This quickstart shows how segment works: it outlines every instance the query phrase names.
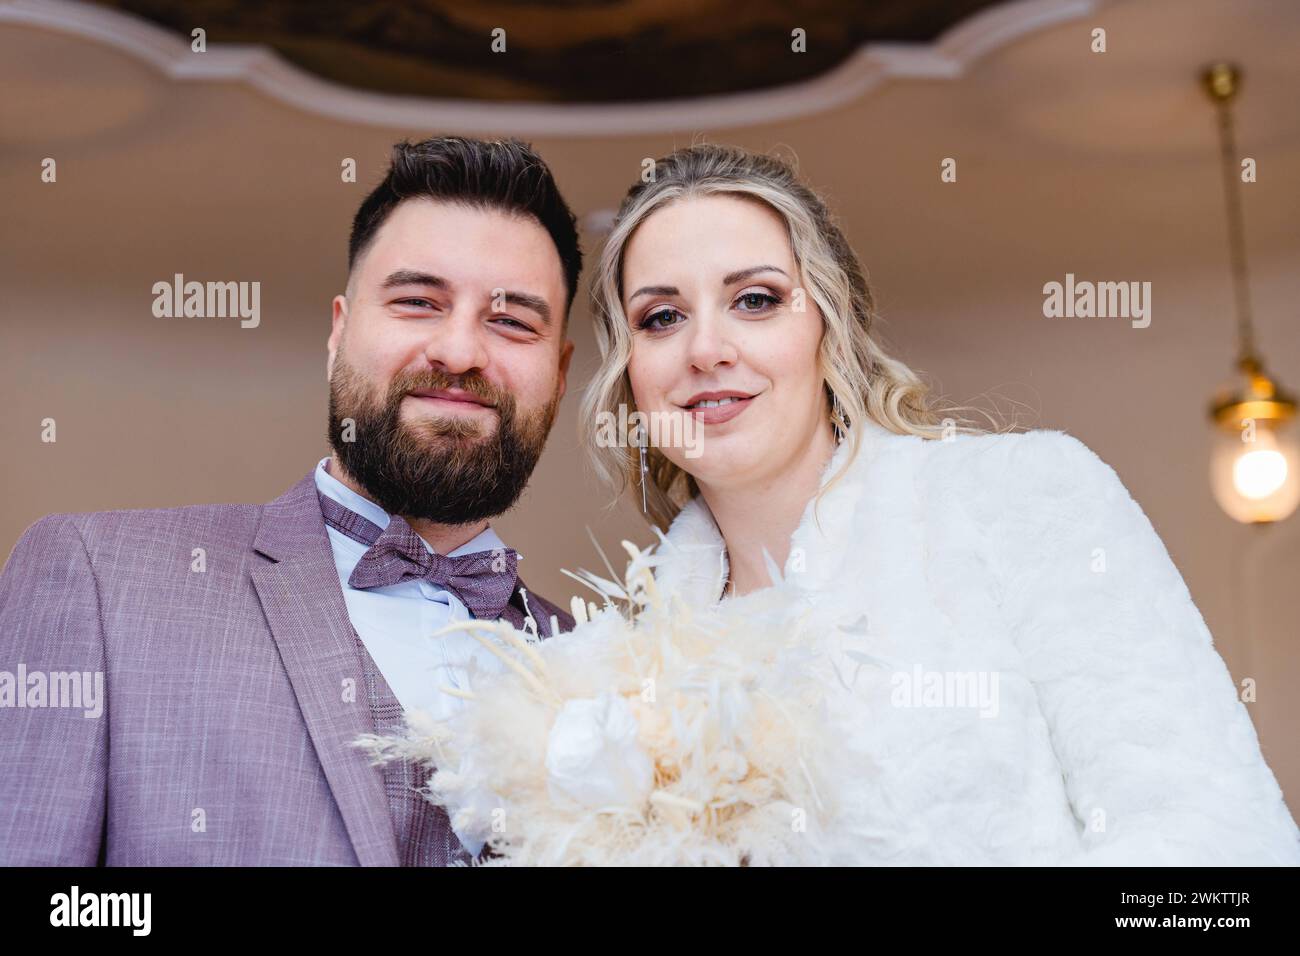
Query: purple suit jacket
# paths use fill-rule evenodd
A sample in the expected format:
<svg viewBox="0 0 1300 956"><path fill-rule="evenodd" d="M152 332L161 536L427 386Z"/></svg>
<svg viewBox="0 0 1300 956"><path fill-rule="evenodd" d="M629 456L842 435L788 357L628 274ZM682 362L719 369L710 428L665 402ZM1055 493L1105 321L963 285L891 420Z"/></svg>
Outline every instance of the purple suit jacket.
<svg viewBox="0 0 1300 956"><path fill-rule="evenodd" d="M98 718L68 707L0 706L0 865L398 865L398 853L381 771L348 742L373 729L355 641L317 498L312 472L268 505L215 505L46 516L26 530L0 576L0 672L102 672L105 702ZM563 631L573 627L572 617L529 592L528 603L537 619L555 614ZM206 569L191 570L196 547L205 551ZM357 690L349 701L344 689L349 678Z"/></svg>

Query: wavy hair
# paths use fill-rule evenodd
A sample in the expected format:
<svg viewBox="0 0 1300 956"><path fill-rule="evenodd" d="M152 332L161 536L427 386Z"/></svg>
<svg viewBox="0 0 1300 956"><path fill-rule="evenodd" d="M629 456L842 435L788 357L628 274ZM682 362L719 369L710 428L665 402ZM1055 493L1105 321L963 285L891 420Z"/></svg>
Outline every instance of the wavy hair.
<svg viewBox="0 0 1300 956"><path fill-rule="evenodd" d="M808 299L816 304L825 322L819 358L829 411L828 422L851 445L843 467L822 487L817 499L840 479L859 451L861 435L851 423L869 418L892 432L939 440L947 433L987 431L954 414L965 407L942 402L910 367L887 353L873 331L876 318L874 298L862 266L822 199L799 179L794 169L783 160L733 147L703 144L680 149L654 163L653 172L628 190L597 262L592 282L593 316L601 362L581 401L580 422L596 473L620 495L640 479L639 450L635 447L604 447L597 438L603 413L617 417L619 405L635 410L628 370L633 340L622 302L622 267L627 244L638 227L653 213L671 203L695 196L730 195L762 202L783 218ZM652 523L665 531L684 504L699 491L694 479L655 448L648 448L647 512Z"/></svg>

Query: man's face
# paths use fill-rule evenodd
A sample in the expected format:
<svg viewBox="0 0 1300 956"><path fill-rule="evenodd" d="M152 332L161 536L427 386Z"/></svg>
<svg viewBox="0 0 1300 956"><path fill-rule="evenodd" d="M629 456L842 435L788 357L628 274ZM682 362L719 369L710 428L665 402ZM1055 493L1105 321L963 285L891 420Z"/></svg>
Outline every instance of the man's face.
<svg viewBox="0 0 1300 956"><path fill-rule="evenodd" d="M566 290L561 260L549 234L534 219L419 198L397 205L354 265L346 296L335 296L329 342L330 440L337 457L352 476L386 512L448 524L468 524L502 513L515 503L538 459L563 394L573 346L563 336Z"/></svg>

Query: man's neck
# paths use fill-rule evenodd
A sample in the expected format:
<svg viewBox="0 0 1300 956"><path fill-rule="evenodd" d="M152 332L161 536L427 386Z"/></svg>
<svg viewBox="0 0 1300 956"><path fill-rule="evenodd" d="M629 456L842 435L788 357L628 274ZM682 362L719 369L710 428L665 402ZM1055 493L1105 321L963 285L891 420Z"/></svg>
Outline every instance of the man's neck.
<svg viewBox="0 0 1300 956"><path fill-rule="evenodd" d="M442 524L428 520L401 515L411 527L435 552L445 555L469 542L487 529L489 523L485 520L466 524ZM351 491L373 502L371 494L353 478L342 465L336 455L332 454L326 466L328 473Z"/></svg>

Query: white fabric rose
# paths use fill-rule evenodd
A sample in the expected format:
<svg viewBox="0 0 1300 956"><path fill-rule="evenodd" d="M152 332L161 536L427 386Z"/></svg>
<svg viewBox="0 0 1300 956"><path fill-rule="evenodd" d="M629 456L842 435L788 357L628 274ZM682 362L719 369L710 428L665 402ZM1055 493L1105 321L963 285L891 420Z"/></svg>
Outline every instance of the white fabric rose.
<svg viewBox="0 0 1300 956"><path fill-rule="evenodd" d="M607 692L595 698L568 700L560 711L549 734L546 761L549 794L552 800L567 800L587 809L615 806L641 807L645 802L653 786L654 770L652 761L638 743L638 723L624 697Z"/></svg>

